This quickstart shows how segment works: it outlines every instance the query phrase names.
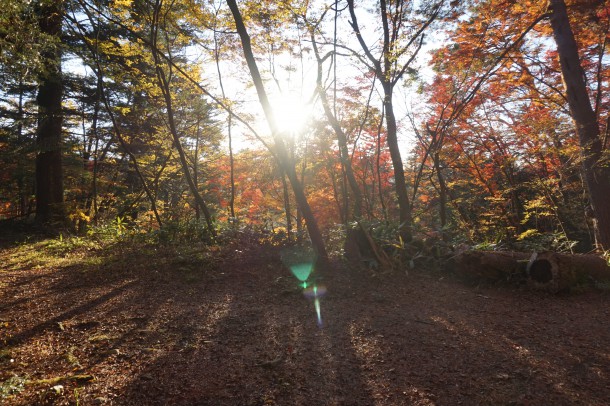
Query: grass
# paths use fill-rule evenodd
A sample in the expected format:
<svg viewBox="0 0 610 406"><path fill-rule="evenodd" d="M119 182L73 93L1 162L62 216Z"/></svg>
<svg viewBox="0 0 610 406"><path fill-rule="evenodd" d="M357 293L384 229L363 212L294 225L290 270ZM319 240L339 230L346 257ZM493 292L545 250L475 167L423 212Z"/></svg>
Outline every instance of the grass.
<svg viewBox="0 0 610 406"><path fill-rule="evenodd" d="M10 397L23 391L27 382L28 382L26 378L17 376L18 375L14 375L1 383L0 381L0 400L4 400L10 398Z"/></svg>
<svg viewBox="0 0 610 406"><path fill-rule="evenodd" d="M31 385L56 385L64 382L71 381L80 384L86 383L95 380L94 376L87 374L76 374L74 375L68 375L50 378L31 380L26 380L24 384Z"/></svg>
<svg viewBox="0 0 610 406"><path fill-rule="evenodd" d="M74 351L78 348L74 346L73 346L69 348L69 349L64 356L64 357L69 364L74 367L75 366L80 366L80 363L78 359L74 354Z"/></svg>
<svg viewBox="0 0 610 406"><path fill-rule="evenodd" d="M0 350L0 361L4 361L12 359L12 353L10 349L9 348L5 348Z"/></svg>
<svg viewBox="0 0 610 406"><path fill-rule="evenodd" d="M87 340L90 342L96 342L111 341L116 339L117 337L112 335L106 334L95 334L97 335L90 336Z"/></svg>

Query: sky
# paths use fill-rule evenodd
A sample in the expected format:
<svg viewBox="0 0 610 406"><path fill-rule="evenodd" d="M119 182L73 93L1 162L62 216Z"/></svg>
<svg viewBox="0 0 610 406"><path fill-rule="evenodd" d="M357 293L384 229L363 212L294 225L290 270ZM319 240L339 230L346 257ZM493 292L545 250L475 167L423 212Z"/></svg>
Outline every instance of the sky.
<svg viewBox="0 0 610 406"><path fill-rule="evenodd" d="M302 59L288 54L274 56L272 67L268 55L258 54L260 67L266 80L266 87L280 123L284 130L292 128L294 132L303 131L302 127L310 116L322 118L323 112L319 100L313 108L308 102L314 94L317 68L312 52L305 52ZM268 134L269 131L243 58L240 55L240 61L223 61L221 68L225 90L228 98L240 100L239 110L246 114L255 116L254 127L262 134ZM416 92L417 83L407 88L404 83L396 86L395 98L394 102L398 117L401 121L399 137L403 158L405 158L413 145L413 135L407 115L423 107L422 95ZM356 63L342 51L338 58L337 73L337 86L353 83L364 74L362 64ZM427 41L414 65L420 68L419 73L421 79L429 82L432 78L432 72L428 66L429 52L440 45L439 39ZM360 51L360 47L348 22L346 10L344 16L338 19L338 39L347 46ZM361 30L367 42L372 45L380 35L376 32L376 24L363 9L358 9L358 14ZM242 128L237 132L235 145L237 149L255 147L246 130ZM333 14L328 14L325 28L327 41L333 37ZM328 94L332 98L332 69L329 73L329 58L323 67L329 87ZM380 109L381 101L379 95L380 89L376 89L371 104ZM216 94L220 94L220 88L210 78L209 83L215 90ZM309 38L301 38L301 45L309 48ZM332 48L327 46L320 49L322 56ZM363 105L368 97L369 90L362 95ZM210 66L210 61L203 61L204 66ZM212 67L206 67L205 71L212 72ZM269 74L273 67L274 77ZM294 31L294 27L286 27L290 30ZM430 35L426 38L436 38ZM287 66L291 69L281 69Z"/></svg>
<svg viewBox="0 0 610 406"><path fill-rule="evenodd" d="M315 92L317 68L313 53L310 51L301 53L302 57L286 53L272 56L258 52L259 66L266 81L265 85L281 129L295 137L299 135L306 136L306 125L309 118L316 117L324 119L319 100L315 99L315 106L310 103ZM246 118L261 136L270 139L268 125L265 120L243 56L239 55L238 60L221 60L220 67L226 97L235 101L237 113ZM398 117L400 121L399 137L403 158L407 156L413 144L411 125L407 118L408 114L423 107L422 95L415 91L416 84L409 87L401 83L396 86L394 102ZM203 84L216 98L222 98L216 66L210 52L199 45L194 45L187 50L187 56L195 63L201 64L205 76ZM363 66L353 58L346 55L346 51L340 51L337 61L337 89L346 84L352 84L364 76ZM337 21L337 36L339 41L347 47L360 51L360 47L349 23L346 9ZM357 12L361 31L368 44L374 44L379 38L378 25L363 8L358 8ZM431 81L432 73L427 64L430 51L441 43L433 39L423 47L414 65L419 68L419 77L426 81ZM263 148L244 126L237 125L233 130L234 140L233 144L237 150L247 148ZM72 58L65 61L64 70L84 76L93 74L76 59ZM332 87L333 71L328 59L324 66L325 81L328 86L328 95L332 100ZM326 17L326 22L323 28L327 40L332 40L334 30L333 19L334 13L330 12ZM376 88L371 103L374 107L381 108L380 89ZM310 48L308 37L300 37L300 47ZM296 25L286 26L286 32L295 35ZM331 50L331 46L319 46L322 55ZM364 105L369 94L368 90L361 97ZM427 38L436 38L429 34Z"/></svg>

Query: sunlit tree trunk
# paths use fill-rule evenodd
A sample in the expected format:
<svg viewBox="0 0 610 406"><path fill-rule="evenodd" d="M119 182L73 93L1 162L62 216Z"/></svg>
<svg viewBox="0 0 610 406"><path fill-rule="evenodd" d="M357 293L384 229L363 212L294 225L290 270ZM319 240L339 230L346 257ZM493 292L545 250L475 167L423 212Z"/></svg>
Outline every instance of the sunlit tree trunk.
<svg viewBox="0 0 610 406"><path fill-rule="evenodd" d="M65 223L63 176L61 144L63 117L62 106L63 86L62 81L60 39L62 26L63 4L62 0L40 1L38 7L39 26L42 33L57 41L56 45L47 47L42 54L44 69L39 76L39 85L37 98L38 110L37 148L36 165L36 221L43 224L58 223Z"/></svg>
<svg viewBox="0 0 610 406"><path fill-rule="evenodd" d="M281 176L283 189L284 209L285 209L286 225L287 239L292 242L292 217L290 199L289 191L287 182L285 174L282 173Z"/></svg>
<svg viewBox="0 0 610 406"><path fill-rule="evenodd" d="M587 92L584 72L581 65L578 53L578 47L568 17L565 0L549 0L549 8L552 13L551 18L551 24L556 44L570 111L580 142L582 161L582 167L591 205L596 222L596 231L598 242L602 249L606 250L610 249L610 165L603 161L604 149L600 134L599 124Z"/></svg>
<svg viewBox="0 0 610 406"><path fill-rule="evenodd" d="M237 6L236 0L227 0L236 24L236 28L241 40L243 50L257 93L260 102L271 130L275 143L275 151L281 166L288 178L292 187L296 202L305 220L309 235L314 249L317 255L321 265L325 265L328 258L323 238L312 210L310 206L301 183L298 177L294 163L290 158L289 154L281 135L277 127L274 115L251 47L251 40L245 26L240 12Z"/></svg>

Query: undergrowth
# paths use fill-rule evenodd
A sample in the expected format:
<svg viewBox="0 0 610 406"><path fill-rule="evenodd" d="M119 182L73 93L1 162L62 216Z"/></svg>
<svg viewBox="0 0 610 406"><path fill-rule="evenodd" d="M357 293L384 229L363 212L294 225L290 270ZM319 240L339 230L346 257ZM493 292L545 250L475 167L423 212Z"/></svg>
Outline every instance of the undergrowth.
<svg viewBox="0 0 610 406"><path fill-rule="evenodd" d="M25 390L25 387L28 380L26 378L14 375L9 378L1 382L0 383L0 400L7 400L11 397Z"/></svg>

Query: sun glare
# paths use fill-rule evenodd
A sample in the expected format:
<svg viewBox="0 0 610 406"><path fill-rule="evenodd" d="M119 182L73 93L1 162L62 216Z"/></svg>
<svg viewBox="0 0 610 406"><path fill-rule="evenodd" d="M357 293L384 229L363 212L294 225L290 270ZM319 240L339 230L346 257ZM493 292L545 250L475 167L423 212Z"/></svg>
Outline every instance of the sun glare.
<svg viewBox="0 0 610 406"><path fill-rule="evenodd" d="M279 131L288 135L293 136L299 134L305 127L311 116L311 106L306 103L296 95L284 95L273 101L273 105L275 118Z"/></svg>

